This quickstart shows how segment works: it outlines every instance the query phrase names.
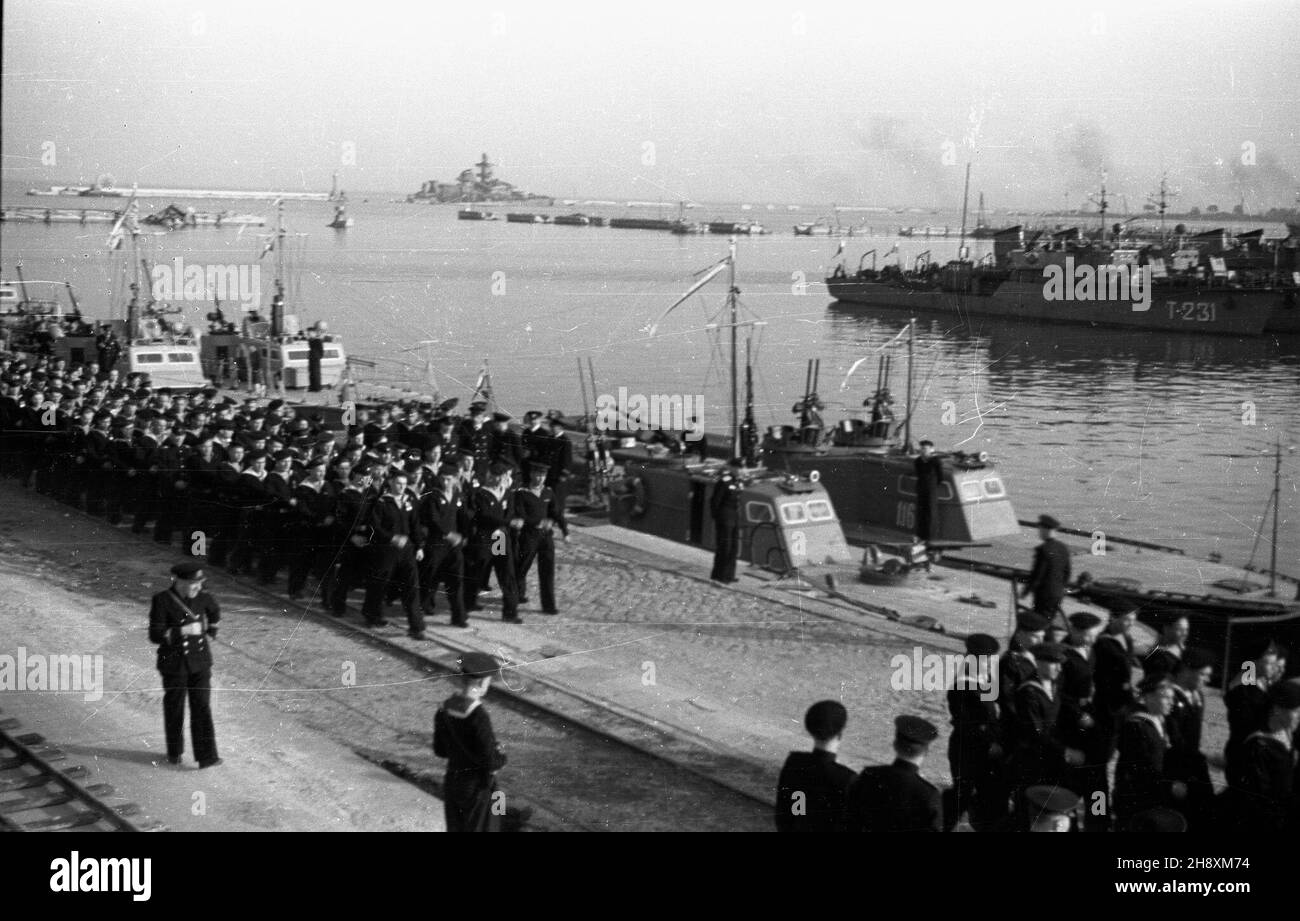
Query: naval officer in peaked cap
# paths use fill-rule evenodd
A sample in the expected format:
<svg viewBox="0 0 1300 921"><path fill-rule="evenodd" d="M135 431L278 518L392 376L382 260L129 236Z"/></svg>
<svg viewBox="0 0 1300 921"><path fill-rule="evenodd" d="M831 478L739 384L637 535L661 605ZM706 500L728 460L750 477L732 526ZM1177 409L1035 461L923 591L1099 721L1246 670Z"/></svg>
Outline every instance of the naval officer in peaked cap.
<svg viewBox="0 0 1300 921"><path fill-rule="evenodd" d="M171 567L172 586L152 596L149 627L149 639L158 645L157 667L162 677L164 692L163 704L168 762L179 765L184 749L183 729L186 700L189 700L191 733L195 756L201 769L222 763L218 756L210 704L210 686L212 659L209 640L216 637L220 611L216 598L204 590L206 575L201 562L192 559Z"/></svg>

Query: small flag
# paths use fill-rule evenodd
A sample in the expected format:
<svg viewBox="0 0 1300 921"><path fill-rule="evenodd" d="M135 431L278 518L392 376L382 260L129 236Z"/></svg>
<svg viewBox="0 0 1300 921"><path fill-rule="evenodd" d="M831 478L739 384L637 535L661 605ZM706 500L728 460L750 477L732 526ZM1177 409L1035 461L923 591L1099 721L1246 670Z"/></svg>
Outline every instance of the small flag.
<svg viewBox="0 0 1300 921"><path fill-rule="evenodd" d="M273 251L275 247L275 238L271 236L268 240L258 258L260 260Z"/></svg>
<svg viewBox="0 0 1300 921"><path fill-rule="evenodd" d="M832 259L836 258L842 254L845 250L845 243L843 239L839 240L837 249L835 253L832 257Z"/></svg>

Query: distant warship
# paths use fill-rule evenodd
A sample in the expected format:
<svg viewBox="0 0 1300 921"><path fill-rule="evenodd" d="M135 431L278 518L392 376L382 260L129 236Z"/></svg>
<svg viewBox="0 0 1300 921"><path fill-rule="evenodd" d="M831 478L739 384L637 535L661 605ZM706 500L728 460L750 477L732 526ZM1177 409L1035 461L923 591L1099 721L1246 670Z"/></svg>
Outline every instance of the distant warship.
<svg viewBox="0 0 1300 921"><path fill-rule="evenodd" d="M552 205L554 201L553 197L524 192L508 182L493 176L492 170L495 165L489 161L488 155L484 153L481 160L475 164L477 174L474 169L463 170L454 182L450 183L428 180L422 184L420 190L406 197L408 202L443 203L466 203L512 201L534 201Z"/></svg>

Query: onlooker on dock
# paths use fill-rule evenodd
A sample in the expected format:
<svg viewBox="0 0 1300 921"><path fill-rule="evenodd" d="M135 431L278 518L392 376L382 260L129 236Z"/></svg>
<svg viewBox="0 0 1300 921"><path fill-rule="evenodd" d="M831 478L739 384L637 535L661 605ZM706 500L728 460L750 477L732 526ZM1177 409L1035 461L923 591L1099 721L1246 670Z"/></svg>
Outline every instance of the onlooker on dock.
<svg viewBox="0 0 1300 921"><path fill-rule="evenodd" d="M850 768L837 763L837 754L847 720L847 710L837 701L825 700L812 705L805 714L804 726L814 740L812 752L790 752L779 776L774 814L777 830L783 832L837 832L845 830L845 803L848 790L856 775Z"/></svg>
<svg viewBox="0 0 1300 921"><path fill-rule="evenodd" d="M710 507L714 525L715 555L710 579L724 583L738 582L735 572L739 548L739 498L742 486L739 476L741 461L733 459L715 485L710 500Z"/></svg>
<svg viewBox="0 0 1300 921"><path fill-rule="evenodd" d="M962 672L946 694L953 727L948 742L948 758L954 786L945 791L944 807L945 831L953 830L964 813L968 813L971 826L977 831L998 831L1006 819L1009 790L1004 778L1005 754L997 701L988 699L984 689L992 677L981 670L997 667L991 662L1001 646L991 635L977 633L967 637L965 644L967 658L964 664L968 670ZM969 659L973 656L977 664L972 667Z"/></svg>
<svg viewBox="0 0 1300 921"><path fill-rule="evenodd" d="M943 825L941 795L938 788L920 776L919 772L931 743L937 738L938 730L933 724L919 717L902 715L895 719L895 736L893 745L896 757L892 764L865 768L850 787L847 798L847 830L854 832L941 832Z"/></svg>
<svg viewBox="0 0 1300 921"><path fill-rule="evenodd" d="M1039 516L1038 523L1039 536L1042 542L1035 550L1033 568L1020 597L1033 595L1035 612L1051 621L1058 615L1071 573L1071 564L1069 552L1065 545L1053 537L1054 531L1060 527L1059 521L1050 515L1044 514Z"/></svg>
<svg viewBox="0 0 1300 921"><path fill-rule="evenodd" d="M497 806L496 774L506 763L506 756L497 741L483 700L501 666L496 658L487 653L468 652L459 661L459 691L446 700L435 714L433 748L435 755L448 760L444 786L444 805L448 832L483 832L500 830L500 817L505 811Z"/></svg>

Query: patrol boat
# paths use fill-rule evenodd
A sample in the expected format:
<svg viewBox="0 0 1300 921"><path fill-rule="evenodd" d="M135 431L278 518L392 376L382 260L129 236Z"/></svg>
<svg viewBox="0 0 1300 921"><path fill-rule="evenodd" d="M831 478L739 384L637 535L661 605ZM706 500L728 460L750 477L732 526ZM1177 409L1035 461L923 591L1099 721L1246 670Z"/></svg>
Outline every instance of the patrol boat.
<svg viewBox="0 0 1300 921"><path fill-rule="evenodd" d="M138 204L133 197L111 230L107 243L110 253L119 250L128 232L131 239L132 279L129 285L130 296L125 308L125 316L100 321L86 320L92 329L88 335L62 336L51 343L54 356L72 362L96 361L97 356L96 333L106 325L123 346L113 367L123 376L135 373L149 375L153 387L177 390L197 390L208 385L201 366L198 335L182 316L182 308L151 296L144 302L141 297L141 268L148 269L148 262L140 256L139 239L143 234L138 225ZM74 299L74 311L80 314Z"/></svg>
<svg viewBox="0 0 1300 921"><path fill-rule="evenodd" d="M610 523L712 551L717 546L709 500L723 475L734 474L739 480L739 559L782 573L808 566L851 563L853 558L829 494L816 478L767 469L757 462L749 349L746 356L746 409L743 424L739 418L737 369L739 310L735 273L735 239L731 240L728 256L716 264L661 316L660 321L724 270L729 272L728 301L731 365L731 462L713 458L690 458L661 445L630 442L609 451L623 473L609 484Z"/></svg>
<svg viewBox="0 0 1300 921"><path fill-rule="evenodd" d="M817 394L821 361L809 361L804 398L791 409L798 414L798 425L769 426L761 445L765 462L776 469L802 475L816 475L837 504L848 538L855 543L900 548L911 554L918 504L914 463L918 455L911 442L913 322L906 328L908 352L906 414L902 420L894 419L890 389L891 357L885 350L901 341L903 332L881 348L875 395L867 402L871 407L870 418L845 418L828 430L820 414L823 407ZM953 452L937 455L943 462L932 548L965 546L1016 533L1020 528L1003 481L986 453Z"/></svg>
<svg viewBox="0 0 1300 921"><path fill-rule="evenodd" d="M276 233L264 243L260 258L273 250L276 254L276 273L269 320L263 319L255 309L243 316L239 324L226 323L219 304L214 312L207 316L213 328L202 338L202 355L204 366L213 379L223 383L261 383L273 388L300 389L308 387L312 339L321 341L320 369L321 387L332 388L342 382L348 359L341 337L330 334L324 320L304 330L297 315L285 311L285 259L289 236L284 228L282 201L279 205Z"/></svg>

